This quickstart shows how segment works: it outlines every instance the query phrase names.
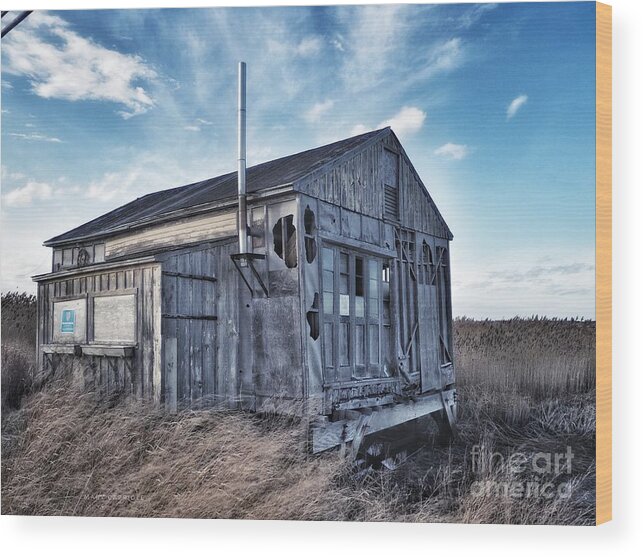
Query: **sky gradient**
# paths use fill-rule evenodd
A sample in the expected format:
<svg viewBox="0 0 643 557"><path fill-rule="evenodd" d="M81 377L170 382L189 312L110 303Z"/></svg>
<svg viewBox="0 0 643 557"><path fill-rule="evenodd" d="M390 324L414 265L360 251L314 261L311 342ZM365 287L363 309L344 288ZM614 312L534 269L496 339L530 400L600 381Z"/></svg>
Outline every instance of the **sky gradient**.
<svg viewBox="0 0 643 557"><path fill-rule="evenodd" d="M594 317L595 203L595 80L594 3L579 3L350 6L339 7L35 12L2 41L2 150L1 289L35 291L29 276L50 270L50 253L42 242L139 196L235 170L236 158L236 61L248 63L248 161L250 165L391 124L453 232L452 267L454 315L495 318L533 315Z"/></svg>

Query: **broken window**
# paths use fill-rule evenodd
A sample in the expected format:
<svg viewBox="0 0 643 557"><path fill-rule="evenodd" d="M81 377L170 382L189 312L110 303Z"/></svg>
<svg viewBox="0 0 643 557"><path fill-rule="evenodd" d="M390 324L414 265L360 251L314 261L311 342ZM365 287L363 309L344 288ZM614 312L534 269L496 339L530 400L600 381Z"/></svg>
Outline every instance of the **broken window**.
<svg viewBox="0 0 643 557"><path fill-rule="evenodd" d="M304 213L304 221L305 233L308 235L314 235L316 231L315 216L313 211L307 206Z"/></svg>
<svg viewBox="0 0 643 557"><path fill-rule="evenodd" d="M316 257L317 251L315 235L316 231L315 215L308 205L304 213L305 247L306 259L308 263L312 263Z"/></svg>
<svg viewBox="0 0 643 557"><path fill-rule="evenodd" d="M274 251L285 263L288 268L295 268L297 265L297 252L296 229L293 223L293 215L287 215L279 219L273 228L273 233Z"/></svg>
<svg viewBox="0 0 643 557"><path fill-rule="evenodd" d="M309 334L313 340L317 340L319 337L319 297L318 293L315 293L313 302L311 307L307 313L307 321L309 325Z"/></svg>
<svg viewBox="0 0 643 557"><path fill-rule="evenodd" d="M357 318L364 318L364 278L363 274L364 272L363 267L364 269L363 259L360 257L355 257L355 313Z"/></svg>

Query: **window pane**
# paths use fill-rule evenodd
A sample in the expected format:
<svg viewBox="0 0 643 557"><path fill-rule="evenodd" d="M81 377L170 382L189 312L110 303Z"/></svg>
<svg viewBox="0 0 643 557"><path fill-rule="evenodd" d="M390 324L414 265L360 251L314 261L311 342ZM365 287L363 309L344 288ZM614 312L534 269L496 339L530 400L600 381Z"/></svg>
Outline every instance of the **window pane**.
<svg viewBox="0 0 643 557"><path fill-rule="evenodd" d="M324 350L325 366L331 368L335 368L334 362L334 358L333 354L334 348L333 327L333 323L324 323Z"/></svg>
<svg viewBox="0 0 643 557"><path fill-rule="evenodd" d="M323 273L323 287L324 291L331 292L335 289L333 284L334 278L334 274L332 271L324 270Z"/></svg>
<svg viewBox="0 0 643 557"><path fill-rule="evenodd" d="M329 314L334 313L334 309L333 305L334 299L333 293L324 291L323 296L323 301L324 313Z"/></svg>
<svg viewBox="0 0 643 557"><path fill-rule="evenodd" d="M355 365L364 365L364 325L356 325L355 332L356 330L356 344Z"/></svg>
<svg viewBox="0 0 643 557"><path fill-rule="evenodd" d="M369 362L370 364L375 365L379 364L379 325L369 325L369 353L370 351Z"/></svg>
<svg viewBox="0 0 643 557"><path fill-rule="evenodd" d="M349 294L349 276L346 274L341 274L340 277L340 294Z"/></svg>
<svg viewBox="0 0 643 557"><path fill-rule="evenodd" d="M365 317L364 316L364 297L356 297L355 300L355 313L356 317L361 318Z"/></svg>
<svg viewBox="0 0 643 557"><path fill-rule="evenodd" d="M333 271L334 267L334 250L330 248L324 247L323 250L323 269Z"/></svg>
<svg viewBox="0 0 643 557"><path fill-rule="evenodd" d="M339 303L340 301L340 315L343 316L348 316L349 314L349 301L350 299L348 294L342 294L341 293Z"/></svg>
<svg viewBox="0 0 643 557"><path fill-rule="evenodd" d="M348 254L344 253L340 253L340 272L348 274Z"/></svg>
<svg viewBox="0 0 643 557"><path fill-rule="evenodd" d="M350 361L349 356L350 358L349 350L350 342L349 323L340 323L339 344L339 362L340 366L348 366Z"/></svg>
<svg viewBox="0 0 643 557"><path fill-rule="evenodd" d="M363 265L363 259L356 256L355 261L355 296L364 296L364 288Z"/></svg>
<svg viewBox="0 0 643 557"><path fill-rule="evenodd" d="M378 271L379 265L377 260L373 259L369 260L369 280L377 280L378 278Z"/></svg>
<svg viewBox="0 0 643 557"><path fill-rule="evenodd" d="M378 283L377 279L369 279L369 315L372 317L377 317L379 312L378 309L379 305L378 290Z"/></svg>

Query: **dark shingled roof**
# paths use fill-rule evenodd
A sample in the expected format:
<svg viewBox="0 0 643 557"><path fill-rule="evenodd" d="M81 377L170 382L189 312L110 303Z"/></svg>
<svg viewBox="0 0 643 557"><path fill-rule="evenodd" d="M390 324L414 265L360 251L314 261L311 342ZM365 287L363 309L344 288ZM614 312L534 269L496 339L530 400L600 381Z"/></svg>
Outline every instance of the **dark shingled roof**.
<svg viewBox="0 0 643 557"><path fill-rule="evenodd" d="M51 245L109 233L117 229L122 229L143 221L149 221L171 212L200 205L234 198L237 194L237 172L232 172L227 174L179 187L152 193L137 199L80 226L46 241L44 245ZM251 193L277 186L290 184L310 173L343 154L359 147L388 127L349 138L330 144L277 159L254 166L247 169L247 192Z"/></svg>

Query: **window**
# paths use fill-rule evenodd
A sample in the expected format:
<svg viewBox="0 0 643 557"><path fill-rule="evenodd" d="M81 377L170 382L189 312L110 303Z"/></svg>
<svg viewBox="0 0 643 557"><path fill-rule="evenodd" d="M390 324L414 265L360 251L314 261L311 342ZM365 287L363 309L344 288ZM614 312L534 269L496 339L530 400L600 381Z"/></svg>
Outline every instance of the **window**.
<svg viewBox="0 0 643 557"><path fill-rule="evenodd" d="M390 301L387 285L390 278L389 266L380 259L337 247L323 246L322 253L323 327L323 350L326 381L345 381L381 377L383 373L382 359L390 360L385 352L392 344L382 336L390 334L390 315L386 319L383 308L385 292L387 297L387 307L390 313Z"/></svg>

